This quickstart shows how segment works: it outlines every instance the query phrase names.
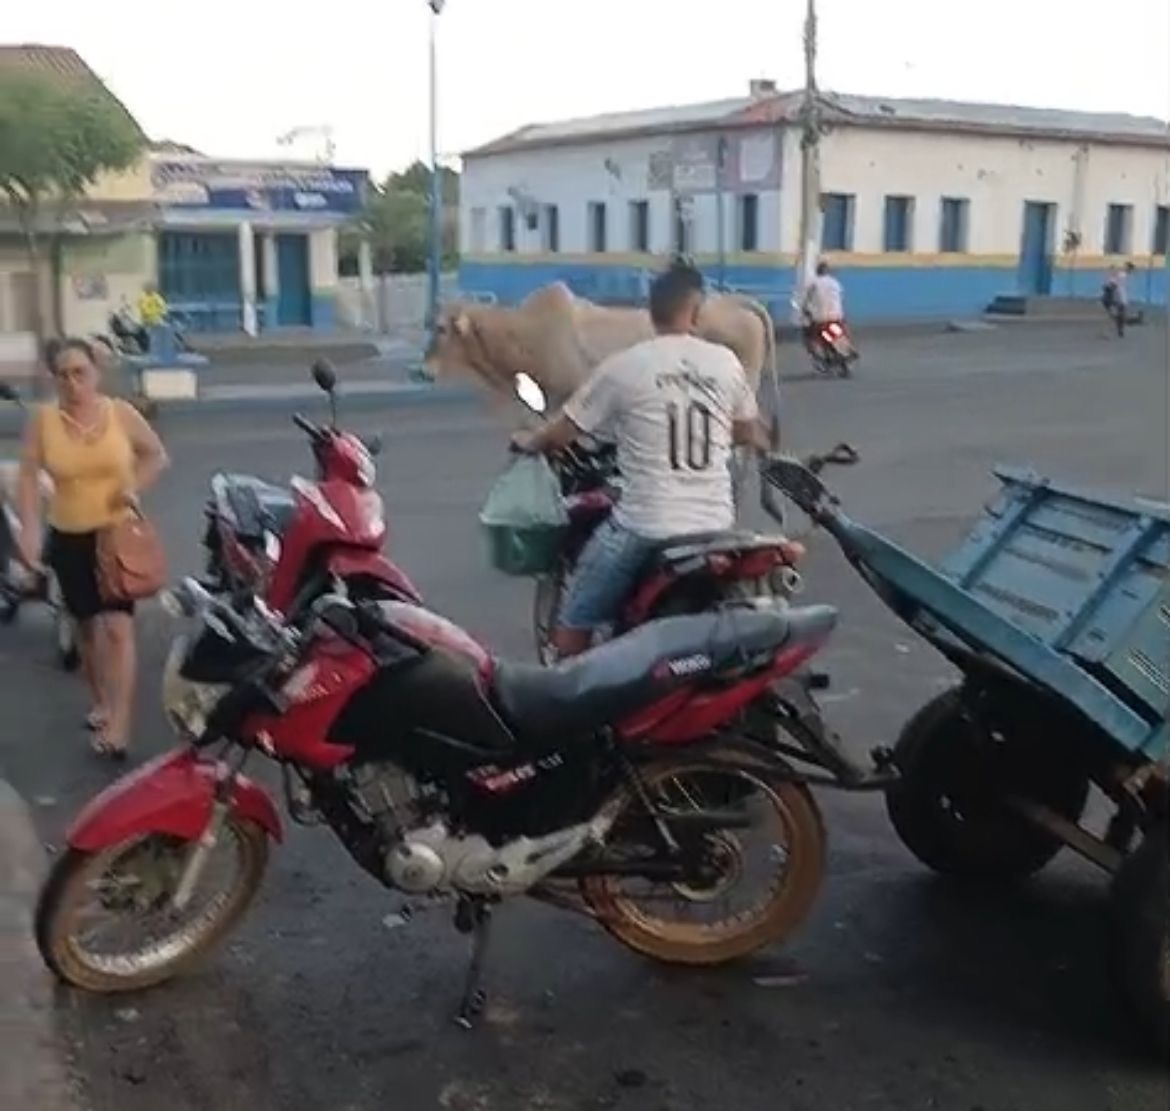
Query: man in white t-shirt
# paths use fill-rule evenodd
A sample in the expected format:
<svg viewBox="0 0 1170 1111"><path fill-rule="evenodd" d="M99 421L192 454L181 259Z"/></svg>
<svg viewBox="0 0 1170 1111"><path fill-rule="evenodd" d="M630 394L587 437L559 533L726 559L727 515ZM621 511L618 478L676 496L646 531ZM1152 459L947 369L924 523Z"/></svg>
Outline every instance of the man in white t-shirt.
<svg viewBox="0 0 1170 1111"><path fill-rule="evenodd" d="M805 320L805 347L811 351L821 326L825 324L844 321L843 292L841 284L832 274L828 263L822 259L816 266L816 274L805 290L802 303L802 310Z"/></svg>
<svg viewBox="0 0 1170 1111"><path fill-rule="evenodd" d="M612 517L599 527L582 552L553 639L561 657L577 654L590 646L594 629L612 622L650 556L668 538L732 528L735 515L729 462L733 445L748 443L766 451L768 439L759 421L756 401L739 360L731 350L693 335L704 293L702 275L691 266L677 264L654 280L648 300L656 336L603 361L567 403L558 417L536 433L518 432L512 441L517 449L535 454L556 452L583 433L606 433L616 441L618 465L624 480L622 495Z"/></svg>

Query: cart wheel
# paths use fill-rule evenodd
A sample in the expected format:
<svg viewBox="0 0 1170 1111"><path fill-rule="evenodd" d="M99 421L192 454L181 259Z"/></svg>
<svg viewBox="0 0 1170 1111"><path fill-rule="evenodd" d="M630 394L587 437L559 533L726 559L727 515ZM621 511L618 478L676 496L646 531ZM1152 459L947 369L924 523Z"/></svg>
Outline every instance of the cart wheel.
<svg viewBox="0 0 1170 1111"><path fill-rule="evenodd" d="M903 843L926 865L944 875L987 880L1015 880L1031 875L1044 866L1062 847L1060 840L1007 809L1000 800L1012 794L1044 804L1071 821L1078 821L1085 804L1090 783L1074 762L1054 760L1034 733L1008 737L984 735L965 716L960 689L953 689L928 702L905 726L893 753L900 777L887 791L887 811Z"/></svg>
<svg viewBox="0 0 1170 1111"><path fill-rule="evenodd" d="M1164 1060L1170 1059L1170 827L1162 823L1150 829L1137 849L1126 858L1114 879L1112 890L1114 922L1113 938L1115 963L1122 988L1137 1017L1152 1039L1154 1048Z"/></svg>

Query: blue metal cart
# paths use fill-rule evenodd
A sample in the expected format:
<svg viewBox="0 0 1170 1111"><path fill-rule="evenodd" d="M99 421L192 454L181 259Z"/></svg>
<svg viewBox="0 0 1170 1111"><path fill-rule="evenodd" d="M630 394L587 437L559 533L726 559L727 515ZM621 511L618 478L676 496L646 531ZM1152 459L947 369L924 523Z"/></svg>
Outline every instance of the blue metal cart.
<svg viewBox="0 0 1170 1111"><path fill-rule="evenodd" d="M851 563L895 614L957 665L962 681L924 705L906 724L894 748L875 755L898 773L887 791L888 812L900 838L919 859L939 873L981 880L1019 880L1041 869L1065 845L1112 874L1116 958L1122 984L1159 1048L1170 1055L1170 608L1170 505L1102 496L1018 470L997 469L1002 490L958 549L936 569L848 516L812 467L793 459L771 459L762 470L765 483L780 490L833 537ZM1094 783L1114 805L1106 830L1092 834L1080 821Z"/></svg>

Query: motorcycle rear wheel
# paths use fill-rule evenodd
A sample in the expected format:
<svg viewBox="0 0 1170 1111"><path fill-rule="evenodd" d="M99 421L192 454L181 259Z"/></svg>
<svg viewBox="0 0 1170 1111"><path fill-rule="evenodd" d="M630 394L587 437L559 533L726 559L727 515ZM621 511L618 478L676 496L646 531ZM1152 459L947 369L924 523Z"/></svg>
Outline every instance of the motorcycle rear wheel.
<svg viewBox="0 0 1170 1111"><path fill-rule="evenodd" d="M751 910L714 925L650 916L621 893L622 876L602 875L584 877L580 883L581 895L603 928L628 948L665 963L697 966L721 964L738 959L791 937L813 907L823 876L826 862L826 835L820 812L807 786L789 781L745 751L729 746L701 755L682 756L659 762L640 770L648 794L653 797L664 782L695 774L729 776L741 787L751 785L764 797L781 832L785 859L781 877L769 887L765 899ZM646 818L632 787L620 790L610 803L619 812L609 843L620 840L623 816ZM709 835L711 849L728 861L727 868L742 870L742 856L737 861L738 840L734 833L719 831ZM693 904L711 904L722 892L669 883L675 894Z"/></svg>
<svg viewBox="0 0 1170 1111"><path fill-rule="evenodd" d="M112 920L122 909L112 904L119 900L149 900L148 914L176 915L166 906L191 843L156 833L136 837L95 853L70 848L57 859L40 894L35 919L35 938L45 964L62 982L97 994L140 990L169 980L190 968L230 931L246 911L258 889L267 864L268 836L257 823L232 817L225 822L214 853L229 845L236 859L235 880L210 898L202 911L192 914L200 889L167 936L133 950L101 954L87 947L82 938L84 904L93 892L103 904L99 910ZM162 877L134 873L114 875L127 858L147 864L149 855L167 873ZM96 892L97 884L120 882L124 888Z"/></svg>

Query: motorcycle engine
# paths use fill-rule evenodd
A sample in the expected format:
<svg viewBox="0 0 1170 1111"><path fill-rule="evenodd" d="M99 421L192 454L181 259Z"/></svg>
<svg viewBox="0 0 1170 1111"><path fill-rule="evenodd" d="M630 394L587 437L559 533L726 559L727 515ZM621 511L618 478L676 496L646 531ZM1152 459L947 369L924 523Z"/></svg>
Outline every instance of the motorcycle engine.
<svg viewBox="0 0 1170 1111"><path fill-rule="evenodd" d="M351 771L353 794L379 829L384 850L385 877L394 887L411 894L423 894L435 891L442 887L447 873L447 865L440 851L448 835L447 827L439 819L428 819L428 801L440 801L431 797L431 792L419 786L412 776L391 764L363 764Z"/></svg>
<svg viewBox="0 0 1170 1111"><path fill-rule="evenodd" d="M580 850L590 838L602 835L603 827L594 823L581 823L557 830L536 839L518 836L497 847L477 833L452 832L444 816L446 799L442 790L418 783L406 773L390 764L366 764L350 770L350 786L355 803L376 826L383 877L391 886L410 895L437 895L455 891L491 895L522 893Z"/></svg>

